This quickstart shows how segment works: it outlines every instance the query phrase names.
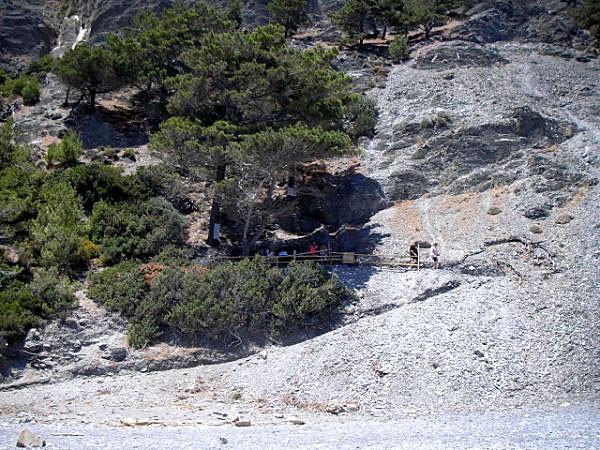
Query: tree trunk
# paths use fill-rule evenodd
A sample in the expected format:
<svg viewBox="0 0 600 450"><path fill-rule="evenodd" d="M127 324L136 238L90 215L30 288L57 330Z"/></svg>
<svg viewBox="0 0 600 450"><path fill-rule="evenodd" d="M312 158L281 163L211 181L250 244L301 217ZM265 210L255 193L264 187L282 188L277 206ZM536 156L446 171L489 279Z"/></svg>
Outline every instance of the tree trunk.
<svg viewBox="0 0 600 450"><path fill-rule="evenodd" d="M214 246L218 245L218 241L215 237L215 226L218 222L220 210L219 202L216 196L213 199L211 209L209 224L209 232L207 242L209 245ZM225 180L226 165L219 165L216 170L216 183Z"/></svg>
<svg viewBox="0 0 600 450"><path fill-rule="evenodd" d="M384 40L385 40L387 32L387 24L385 24L383 29L381 38Z"/></svg>
<svg viewBox="0 0 600 450"><path fill-rule="evenodd" d="M295 172L294 168L291 168L288 173L288 192L287 196L290 197L294 197L296 196L295 189Z"/></svg>
<svg viewBox="0 0 600 450"><path fill-rule="evenodd" d="M69 99L71 87L69 85L67 88L65 99L63 105L65 107L67 107L69 104Z"/></svg>
<svg viewBox="0 0 600 450"><path fill-rule="evenodd" d="M242 247L243 256L248 256L250 252L256 245L259 239L265 231L267 224L264 220L260 225L258 229L255 233L251 240L248 240L249 234L249 228L251 217L253 214L253 208L249 213L247 219L244 230L243 238ZM274 181L271 177L269 189L267 195L267 203L269 209L272 204L272 200L274 189ZM261 191L265 183L261 183L257 191Z"/></svg>
<svg viewBox="0 0 600 450"><path fill-rule="evenodd" d="M91 112L94 113L95 113L96 109L95 107L96 101L96 91L92 89L91 88L89 92L90 98L90 104L89 104Z"/></svg>

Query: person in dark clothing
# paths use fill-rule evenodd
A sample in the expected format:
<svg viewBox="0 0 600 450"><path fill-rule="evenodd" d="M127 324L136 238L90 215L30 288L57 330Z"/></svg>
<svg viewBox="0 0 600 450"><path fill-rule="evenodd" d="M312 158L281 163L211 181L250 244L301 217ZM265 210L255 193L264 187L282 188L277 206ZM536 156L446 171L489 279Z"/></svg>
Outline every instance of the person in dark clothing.
<svg viewBox="0 0 600 450"><path fill-rule="evenodd" d="M418 248L416 243L412 243L410 247L409 248L409 254L411 259L411 263L415 265L419 264L418 263Z"/></svg>

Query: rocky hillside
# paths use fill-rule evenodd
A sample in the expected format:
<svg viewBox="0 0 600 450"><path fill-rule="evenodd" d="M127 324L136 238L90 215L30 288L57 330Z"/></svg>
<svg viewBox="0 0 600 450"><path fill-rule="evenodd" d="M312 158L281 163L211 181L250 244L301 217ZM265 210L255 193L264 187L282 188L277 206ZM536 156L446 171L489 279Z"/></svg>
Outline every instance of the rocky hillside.
<svg viewBox="0 0 600 450"><path fill-rule="evenodd" d="M596 243L600 235L600 97L600 61L589 47L589 37L572 22L562 1L514 2L501 0L478 3L465 20L416 45L407 63L391 67L386 81L368 91L380 108L375 137L364 143L358 173L371 194L354 203L369 211L358 224L344 218L336 237L345 250L371 251L380 256L406 254L411 242L440 243L442 268L407 272L396 268L339 267L335 270L361 297L360 302L345 307L338 329L295 345L245 349L234 357L256 354L230 362L161 374L161 385L174 397L182 391L181 380L197 382L184 393L188 402L215 401L243 401L246 408L284 407L340 413L366 413L389 416L437 411L545 405L598 400L600 391L600 252ZM11 413L34 410L39 391L24 393L13 390L29 383L46 383L83 374L99 375L133 369L147 371L203 362L206 354L184 349L172 358L171 347L158 346L135 353L123 341L122 324L109 325L110 320L81 294L82 308L74 320L61 326L59 344L56 329L28 336L31 353L44 349L49 363L27 368L25 379L3 388L12 391L2 398ZM209 354L215 363L227 360L227 354ZM82 392L93 397L94 389L81 386ZM96 334L89 329L98 316ZM348 52L343 59L361 58Z"/></svg>
<svg viewBox="0 0 600 450"><path fill-rule="evenodd" d="M75 0L67 2L60 1L32 0L19 1L7 0L0 4L0 66L11 72L46 54L51 52L55 55L60 55L67 48L84 39L93 42L100 41L104 33L117 31L131 24L132 19L137 13L147 10L159 10L174 5L173 0L138 0L125 2L110 0ZM245 1L244 20L248 25L268 23L267 0ZM313 21L319 21L326 18L326 14L337 6L341 2L333 0L310 0L308 7L309 15ZM209 3L225 4L226 2L215 0Z"/></svg>

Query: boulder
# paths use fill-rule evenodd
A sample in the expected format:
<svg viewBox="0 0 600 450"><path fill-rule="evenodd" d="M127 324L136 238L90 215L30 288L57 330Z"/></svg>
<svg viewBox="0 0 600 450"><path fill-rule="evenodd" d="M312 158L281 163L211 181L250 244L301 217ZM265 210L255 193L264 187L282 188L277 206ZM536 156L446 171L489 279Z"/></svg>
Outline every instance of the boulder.
<svg viewBox="0 0 600 450"><path fill-rule="evenodd" d="M526 209L523 214L526 218L534 220L543 219L547 218L550 214L549 209L552 207L546 206L541 206L537 207L534 207Z"/></svg>
<svg viewBox="0 0 600 450"><path fill-rule="evenodd" d="M31 353L40 353L43 349L42 335L37 329L33 328L27 333L23 347L24 350Z"/></svg>
<svg viewBox="0 0 600 450"><path fill-rule="evenodd" d="M562 214L556 219L555 223L558 224L567 224L573 220L574 218L572 215L568 214Z"/></svg>
<svg viewBox="0 0 600 450"><path fill-rule="evenodd" d="M112 348L110 351L110 358L111 360L116 362L120 362L126 359L128 353L126 348L122 347L115 347L117 348Z"/></svg>
<svg viewBox="0 0 600 450"><path fill-rule="evenodd" d="M43 439L27 429L23 429L20 433L17 440L16 446L21 448L28 447L42 447L46 446L46 442Z"/></svg>

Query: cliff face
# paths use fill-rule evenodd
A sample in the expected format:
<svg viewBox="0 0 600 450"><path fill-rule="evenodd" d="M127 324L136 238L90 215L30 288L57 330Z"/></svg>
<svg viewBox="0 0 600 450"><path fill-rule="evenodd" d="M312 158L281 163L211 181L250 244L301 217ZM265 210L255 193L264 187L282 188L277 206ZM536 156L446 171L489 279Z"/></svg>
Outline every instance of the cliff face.
<svg viewBox="0 0 600 450"><path fill-rule="evenodd" d="M0 66L10 71L14 71L34 58L50 52L53 47L58 35L55 23L52 18L51 12L53 8L48 6L51 2L40 0L23 1L7 0L0 3Z"/></svg>

